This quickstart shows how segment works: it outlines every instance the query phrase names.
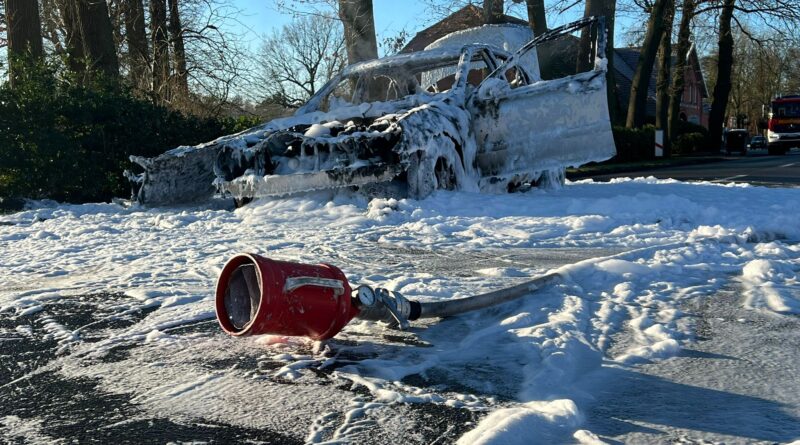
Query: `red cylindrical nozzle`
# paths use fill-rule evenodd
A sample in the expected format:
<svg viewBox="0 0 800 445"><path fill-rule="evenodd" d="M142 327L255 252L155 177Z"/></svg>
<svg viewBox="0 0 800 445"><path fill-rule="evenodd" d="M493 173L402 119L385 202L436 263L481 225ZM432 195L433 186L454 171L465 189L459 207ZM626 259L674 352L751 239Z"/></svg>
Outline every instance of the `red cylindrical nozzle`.
<svg viewBox="0 0 800 445"><path fill-rule="evenodd" d="M315 340L322 340L334 337L359 311L351 302L351 288L343 272L337 268L328 264L310 265L273 260L253 254L238 254L226 263L217 282L215 303L217 317L222 328L228 333L236 336L266 334L294 336L306 336Z"/></svg>

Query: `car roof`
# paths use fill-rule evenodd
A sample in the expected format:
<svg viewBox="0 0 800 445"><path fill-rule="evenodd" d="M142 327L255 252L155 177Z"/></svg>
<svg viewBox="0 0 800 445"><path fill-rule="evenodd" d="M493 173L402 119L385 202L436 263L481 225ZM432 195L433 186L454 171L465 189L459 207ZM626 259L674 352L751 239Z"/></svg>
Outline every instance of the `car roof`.
<svg viewBox="0 0 800 445"><path fill-rule="evenodd" d="M383 70L387 70L402 66L410 68L422 67L440 62L459 58L462 52L465 47L488 48L493 54L509 57L509 53L496 47L482 44L476 44L459 47L452 46L395 55L377 59L356 63L348 66L342 72L342 76L347 76L378 69Z"/></svg>

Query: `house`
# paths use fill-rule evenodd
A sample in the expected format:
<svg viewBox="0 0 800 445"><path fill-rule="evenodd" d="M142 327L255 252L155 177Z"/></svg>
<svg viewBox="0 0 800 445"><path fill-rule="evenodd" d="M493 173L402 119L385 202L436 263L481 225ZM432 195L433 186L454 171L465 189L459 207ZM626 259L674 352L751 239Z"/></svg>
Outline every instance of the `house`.
<svg viewBox="0 0 800 445"><path fill-rule="evenodd" d="M432 43L448 34L470 28L482 26L484 23L484 9L473 4L469 4L454 13L429 27L417 33L400 52L406 53L422 50ZM527 21L508 15L503 15L499 23L506 24L515 24L527 26Z"/></svg>
<svg viewBox="0 0 800 445"><path fill-rule="evenodd" d="M681 103L680 119L707 127L709 105L705 102L709 97L696 51L693 45L689 52L686 70L684 74L685 80L684 94ZM484 16L483 9L473 4L469 4L449 16L416 34L400 52L405 53L423 50L432 43L448 34L474 27L478 27L484 25ZM578 38L567 38L563 40L553 42L539 49L539 62L544 78L560 77L574 73L578 42ZM631 81L637 66L640 52L639 48L615 48L613 58L619 104L621 110L626 111L630 96ZM655 88L657 73L657 61L651 76L648 92L647 115L654 119L655 115ZM503 14L501 23L528 26L527 22L519 18Z"/></svg>
<svg viewBox="0 0 800 445"><path fill-rule="evenodd" d="M681 120L708 127L708 107L705 101L709 98L696 49L692 46L687 57L687 63L684 75L685 86L680 108L680 116ZM626 111L630 96L631 83L638 63L640 52L640 48L614 48L614 62L615 78L619 102L622 110ZM648 89L647 116L654 119L655 115L656 91L656 82L658 70L658 64L656 60L651 76ZM673 66L675 58L673 55Z"/></svg>
<svg viewBox="0 0 800 445"><path fill-rule="evenodd" d="M482 8L473 4L469 4L431 26L417 33L401 51L401 53L406 53L423 50L436 41L449 34L471 28L479 27L484 25L484 12ZM575 73L575 60L577 59L578 39L570 36L562 40L552 41L538 48L538 59L540 72L543 79L551 79L561 77ZM529 38L533 39L533 33L530 29L528 22L519 18L507 15L503 15L495 25L513 25L517 27L523 27L529 31Z"/></svg>

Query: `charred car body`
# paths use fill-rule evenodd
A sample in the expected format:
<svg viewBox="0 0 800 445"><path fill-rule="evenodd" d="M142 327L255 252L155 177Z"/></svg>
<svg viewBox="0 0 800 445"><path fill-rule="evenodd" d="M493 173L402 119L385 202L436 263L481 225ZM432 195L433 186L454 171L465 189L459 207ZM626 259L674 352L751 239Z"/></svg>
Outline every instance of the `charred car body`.
<svg viewBox="0 0 800 445"><path fill-rule="evenodd" d="M495 46L479 44L448 46L351 65L334 78L293 115L198 147L180 147L153 158L130 158L144 169L143 174L128 174L134 186L134 198L143 204L156 205L189 202L209 197L216 192L242 200L316 190L399 181L406 185L410 197L422 198L436 188L493 191L509 191L523 184L563 179L564 167L608 159L615 153L607 109L604 48L605 34L602 18L591 18L572 23L539 36L511 54ZM591 25L595 28L594 63L591 70L555 80L540 80L535 48L540 44Z"/></svg>

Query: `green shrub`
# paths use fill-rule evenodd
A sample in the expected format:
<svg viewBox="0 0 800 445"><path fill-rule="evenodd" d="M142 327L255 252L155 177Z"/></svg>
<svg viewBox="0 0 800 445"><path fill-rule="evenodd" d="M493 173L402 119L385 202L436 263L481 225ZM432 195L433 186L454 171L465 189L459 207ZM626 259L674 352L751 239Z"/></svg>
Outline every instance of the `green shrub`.
<svg viewBox="0 0 800 445"><path fill-rule="evenodd" d="M672 145L672 149L673 153L686 155L698 152L702 150L707 137L702 132L693 132L689 133L681 134Z"/></svg>
<svg viewBox="0 0 800 445"><path fill-rule="evenodd" d="M73 202L106 201L116 196L127 196L130 191L122 173L129 166L128 155L154 156L179 145L193 145L250 127L257 122L248 118L232 118L220 119L189 116L159 106L135 96L126 88L115 84L99 82L87 87L60 76L48 67L31 68L24 80L16 84L13 90L6 84L0 86L0 198L45 198Z"/></svg>
<svg viewBox="0 0 800 445"><path fill-rule="evenodd" d="M613 134L617 152L616 156L610 162L627 162L653 159L655 156L654 150L655 138L655 128L651 125L645 125L644 127L636 129L629 129L624 127L618 126L613 127Z"/></svg>
<svg viewBox="0 0 800 445"><path fill-rule="evenodd" d="M701 125L695 124L687 121L679 120L675 130L676 132L676 140L682 135L686 134L695 133L701 133L704 137L708 135L708 130Z"/></svg>

